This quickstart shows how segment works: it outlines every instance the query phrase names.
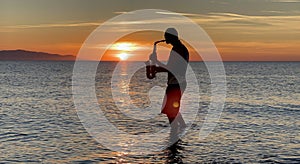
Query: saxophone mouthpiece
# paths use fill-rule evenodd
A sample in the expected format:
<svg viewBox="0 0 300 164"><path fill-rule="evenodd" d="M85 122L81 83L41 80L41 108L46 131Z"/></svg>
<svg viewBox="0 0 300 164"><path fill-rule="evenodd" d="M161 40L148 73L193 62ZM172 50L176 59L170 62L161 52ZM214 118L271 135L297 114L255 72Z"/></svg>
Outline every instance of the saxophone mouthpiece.
<svg viewBox="0 0 300 164"><path fill-rule="evenodd" d="M154 45L155 45L161 42L165 42L167 40L160 40L155 42L154 41Z"/></svg>

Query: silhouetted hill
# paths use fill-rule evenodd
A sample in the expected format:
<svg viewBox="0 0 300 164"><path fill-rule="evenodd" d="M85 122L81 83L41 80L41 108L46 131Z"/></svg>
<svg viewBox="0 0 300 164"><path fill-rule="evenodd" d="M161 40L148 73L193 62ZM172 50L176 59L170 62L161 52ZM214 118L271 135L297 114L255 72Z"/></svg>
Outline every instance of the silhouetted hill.
<svg viewBox="0 0 300 164"><path fill-rule="evenodd" d="M72 55L65 55L53 54L42 52L38 52L22 50L3 50L1 51L0 52L0 60L57 60L72 61L76 59L76 57Z"/></svg>

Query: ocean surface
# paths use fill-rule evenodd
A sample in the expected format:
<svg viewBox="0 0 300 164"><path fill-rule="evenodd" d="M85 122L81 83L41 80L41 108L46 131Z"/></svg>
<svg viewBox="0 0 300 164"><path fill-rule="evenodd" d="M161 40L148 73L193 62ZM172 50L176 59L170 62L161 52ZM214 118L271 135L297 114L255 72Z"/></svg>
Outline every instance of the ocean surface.
<svg viewBox="0 0 300 164"><path fill-rule="evenodd" d="M200 62L191 63L192 68L196 72L201 96L197 116L185 136L176 144L160 151L147 154L136 152L129 153L112 151L96 141L85 129L77 115L72 95L72 82L73 62L27 61L0 61L0 163L20 162L51 163L177 163L300 163L300 62L228 62L224 63L226 73L227 87L226 103L218 123L210 135L203 140L199 140L199 132L209 107L211 90L209 74L204 64ZM95 90L99 104L105 112L108 119L119 129L132 134L149 133L168 126L167 118L159 114L160 108L155 111L158 116L157 120L148 121L138 120L132 120L118 110L116 103L130 103L113 100L110 88L112 75L117 63L113 62L103 62L99 65L95 81ZM160 86L162 92L151 92L153 97L159 97L163 94L166 81L166 75L160 75L152 81L145 78L144 69L135 73L129 84L129 93L133 103L140 108L145 108L149 103L148 91L155 85ZM109 140L110 136L104 131L100 134ZM120 138L118 143L125 143L128 138ZM127 63L122 63L125 68ZM134 127L139 124L139 128Z"/></svg>

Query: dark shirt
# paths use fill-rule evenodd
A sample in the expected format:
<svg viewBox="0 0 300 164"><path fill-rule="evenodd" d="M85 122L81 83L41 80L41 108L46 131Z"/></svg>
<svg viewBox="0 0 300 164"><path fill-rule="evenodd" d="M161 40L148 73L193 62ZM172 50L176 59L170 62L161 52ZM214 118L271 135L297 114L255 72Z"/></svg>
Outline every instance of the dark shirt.
<svg viewBox="0 0 300 164"><path fill-rule="evenodd" d="M168 70L168 85L171 84L175 84L186 83L186 79L185 78L187 67L189 60L189 53L187 48L179 41L178 43L174 44L172 50L171 50L167 65Z"/></svg>

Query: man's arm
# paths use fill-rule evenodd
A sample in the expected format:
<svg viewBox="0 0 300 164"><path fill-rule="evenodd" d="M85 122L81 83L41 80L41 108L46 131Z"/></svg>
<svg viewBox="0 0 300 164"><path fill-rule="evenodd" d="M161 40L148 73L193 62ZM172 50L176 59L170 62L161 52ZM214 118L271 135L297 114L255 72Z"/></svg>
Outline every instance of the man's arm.
<svg viewBox="0 0 300 164"><path fill-rule="evenodd" d="M155 72L169 72L167 69L167 65L162 63L163 62L161 62L157 60L155 61L156 65L158 65L155 70L157 71Z"/></svg>

